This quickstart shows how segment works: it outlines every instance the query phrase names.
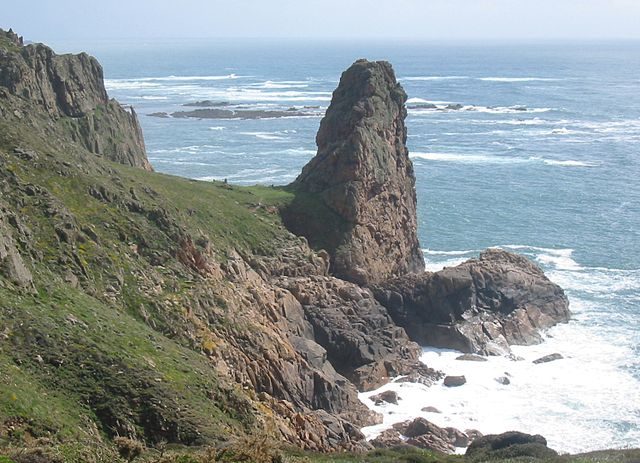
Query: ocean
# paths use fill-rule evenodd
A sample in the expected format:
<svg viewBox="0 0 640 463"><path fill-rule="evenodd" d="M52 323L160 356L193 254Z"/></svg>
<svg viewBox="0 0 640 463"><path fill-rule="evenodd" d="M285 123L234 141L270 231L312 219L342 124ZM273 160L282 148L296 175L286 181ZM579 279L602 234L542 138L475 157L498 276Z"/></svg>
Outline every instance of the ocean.
<svg viewBox="0 0 640 463"><path fill-rule="evenodd" d="M490 433L517 430L544 435L555 450L573 452L609 448L640 447L640 164L640 42L513 44L456 44L450 43L233 40L165 40L152 42L51 43L59 50L91 52L103 63L109 95L136 109L143 128L150 160L156 171L203 180L224 179L236 184L285 184L293 180L315 152L315 134L342 71L358 58L389 60L408 95L408 144L417 179L419 236L428 270L436 270L472 258L486 247L501 247L525 254L567 291L574 316L571 322L549 330L541 345L514 348L521 361L495 357L484 363L455 361L456 352L425 348L424 362L449 374L464 374L469 382L458 389L394 383L384 387L399 391L400 405L374 406L365 393L360 399L384 415L384 425L364 429L371 438L392 423L420 415L438 424ZM303 110L305 116L251 120L157 118L148 114L192 109L182 104L208 99L232 109ZM531 360L558 351L565 359L539 365L531 364ZM494 379L508 372L511 383L503 386ZM441 413L419 411L426 406L436 407Z"/></svg>

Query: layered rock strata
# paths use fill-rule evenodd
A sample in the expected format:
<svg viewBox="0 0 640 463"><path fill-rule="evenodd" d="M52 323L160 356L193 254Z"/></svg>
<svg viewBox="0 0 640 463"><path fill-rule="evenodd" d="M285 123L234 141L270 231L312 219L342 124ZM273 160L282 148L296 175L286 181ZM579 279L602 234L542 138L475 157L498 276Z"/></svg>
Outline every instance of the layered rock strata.
<svg viewBox="0 0 640 463"><path fill-rule="evenodd" d="M423 270L424 264L417 237L416 195L413 168L406 145L407 132L404 121L407 114L405 106L407 95L397 82L391 66L388 62L357 60L342 76L316 137L318 152L291 186L302 196L285 214L285 220L292 231L307 237L312 245L325 248L331 256L331 271L336 276L363 285L377 283L392 277Z"/></svg>

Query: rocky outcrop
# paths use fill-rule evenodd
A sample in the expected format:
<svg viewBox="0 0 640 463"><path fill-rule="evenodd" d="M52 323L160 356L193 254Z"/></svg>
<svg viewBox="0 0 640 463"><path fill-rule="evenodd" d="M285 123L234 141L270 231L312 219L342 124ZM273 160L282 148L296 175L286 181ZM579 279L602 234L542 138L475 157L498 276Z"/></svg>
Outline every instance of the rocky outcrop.
<svg viewBox="0 0 640 463"><path fill-rule="evenodd" d="M314 247L326 249L331 256L331 271L338 277L363 285L381 282L392 277L423 270L424 264L417 237L415 178L406 146L407 131L405 125L407 96L395 77L390 63L358 60L342 76L316 137L318 151L292 185L299 197L284 215L286 224L294 233L306 236Z"/></svg>
<svg viewBox="0 0 640 463"><path fill-rule="evenodd" d="M527 345L541 342L540 330L568 320L570 316L567 297L559 286L551 282L538 267L524 257L497 249L489 249L481 254L478 259L472 259L456 267L447 268L439 272L410 275L389 281L375 288L376 298L387 307L395 322L406 329L411 338L424 345L456 349L467 353L490 354L501 354L509 351L509 345Z"/></svg>
<svg viewBox="0 0 640 463"><path fill-rule="evenodd" d="M465 455L473 461L484 461L504 459L521 459L518 457L530 457L544 459L552 458L557 456L557 452L547 447L547 441L542 435L531 435L519 432L512 431L497 435L487 435L474 440L469 446Z"/></svg>
<svg viewBox="0 0 640 463"><path fill-rule="evenodd" d="M395 424L392 428L385 431L371 442L376 447L392 447L400 445L408 445L424 449L446 453L454 453L457 447L466 447L472 440L469 435L455 428L450 427L442 428L427 420L421 417L413 420Z"/></svg>
<svg viewBox="0 0 640 463"><path fill-rule="evenodd" d="M410 340L404 329L395 325L384 307L377 302L369 290L333 277L322 276L292 278L288 277L279 278L275 283L290 292L302 306L306 318L312 327L314 340L326 350L328 359L337 371L353 382L359 390L365 391L374 389L388 382L391 378L401 375L413 375L414 379L427 384L441 377L439 373L427 367L418 360L423 351L418 345Z"/></svg>
<svg viewBox="0 0 640 463"><path fill-rule="evenodd" d="M33 277L29 269L25 264L14 239L12 229L15 228L11 225L12 221L17 227L22 228L15 216L4 202L0 201L0 275L5 277L19 288L29 290L33 290Z"/></svg>
<svg viewBox="0 0 640 463"><path fill-rule="evenodd" d="M47 114L54 120L64 119L62 127L88 151L113 161L152 171L147 158L141 129L135 111L123 109L115 100L109 100L104 84L102 67L96 59L85 53L57 55L52 49L42 44L22 46L22 40L12 32L0 31L0 37L11 46L0 47L0 88L6 89L5 98L13 97L17 108L13 113L20 119L25 112L35 111L41 114Z"/></svg>

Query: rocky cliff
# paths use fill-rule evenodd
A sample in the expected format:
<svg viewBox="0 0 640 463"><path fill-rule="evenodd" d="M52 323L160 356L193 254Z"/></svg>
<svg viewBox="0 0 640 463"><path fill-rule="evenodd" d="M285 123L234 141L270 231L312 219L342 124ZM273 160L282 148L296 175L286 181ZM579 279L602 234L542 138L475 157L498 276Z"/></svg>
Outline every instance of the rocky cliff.
<svg viewBox="0 0 640 463"><path fill-rule="evenodd" d="M338 277L360 284L373 284L398 275L424 270L424 263L417 236L415 179L406 144L407 132L404 121L406 117L406 93L397 82L390 63L358 60L343 74L317 134L318 152L303 170L292 186L297 192L309 194L316 199L315 210L308 209L309 204L295 205L285 215L286 222L293 231L307 237L312 245L325 248L331 256L331 271Z"/></svg>
<svg viewBox="0 0 640 463"><path fill-rule="evenodd" d="M147 159L142 132L133 109L126 110L114 100L109 100L104 84L102 68L96 59L84 53L59 55L43 44L23 45L23 40L14 33L0 30L0 99L4 99L2 117L10 120L31 122L35 130L50 133L54 128L42 120L42 115L49 115L49 121L58 122L57 132L78 142L88 151L113 161L145 169L152 170ZM38 108L38 115L34 114L33 108Z"/></svg>
<svg viewBox="0 0 640 463"><path fill-rule="evenodd" d="M370 448L359 428L381 421L358 398L358 391L374 389L398 375L429 385L443 376L419 362L421 347L406 334L405 325L415 340L424 341L435 325L464 323L469 315L481 317L483 333L489 328L483 314L498 322L517 312L529 318L540 307L538 328L551 323L544 317L554 309L562 317L562 293L544 282L540 271L517 256L488 253L450 273L411 273L423 268L416 236L414 176L406 151L405 96L388 64L358 61L345 73L318 136L319 153L291 188L241 188L214 182L199 182L150 173L135 116L105 98L99 65L86 55L59 57L42 45L24 46L14 33L0 35L0 302L0 448L34 447L53 458L34 461L118 461L111 442L125 436L160 452L168 444L215 447L231 454L238 440L257 435L313 451L364 450ZM292 229L304 228L294 218L308 219L308 241L325 243L329 252L313 250L307 240L286 230L278 206ZM485 340L468 337L480 347Z"/></svg>
<svg viewBox="0 0 640 463"><path fill-rule="evenodd" d="M523 257L503 251L488 250L475 260L435 273L423 273L424 263L417 239L415 177L406 146L405 108L406 94L397 82L389 63L359 60L344 72L317 135L318 153L305 167L291 187L297 198L284 212L285 223L293 232L307 237L313 246L326 249L331 259L330 270L338 277L374 288L377 300L385 306L396 324L405 328L410 337L421 344L484 354L506 354L511 344L529 344L542 341L538 331L569 319L568 301L561 288L549 281L540 269ZM369 319L362 310L357 315Z"/></svg>
<svg viewBox="0 0 640 463"><path fill-rule="evenodd" d="M392 319L370 290L329 275L327 253L315 253L304 240L286 230L271 203L290 203L294 197L291 192L270 188L243 189L211 182L202 183L149 173L140 135L135 116L106 98L99 64L87 55L58 56L42 45L25 45L9 32L0 37L0 249L0 363L0 388L16 397L6 402L0 396L0 446L6 436L24 436L25 442L47 437L55 446L67 439L87 439L101 448L117 435L143 441L150 447L164 443L227 446L240 436L258 433L308 450L369 449L359 429L381 419L358 400L358 390L371 389L402 373L428 383L439 376L418 361L421 350Z"/></svg>

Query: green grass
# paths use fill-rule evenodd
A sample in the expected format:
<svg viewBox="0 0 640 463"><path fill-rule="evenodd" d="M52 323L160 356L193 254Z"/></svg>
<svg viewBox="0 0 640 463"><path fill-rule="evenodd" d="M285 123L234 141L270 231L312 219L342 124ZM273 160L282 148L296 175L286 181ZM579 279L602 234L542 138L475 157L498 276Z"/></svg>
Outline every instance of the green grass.
<svg viewBox="0 0 640 463"><path fill-rule="evenodd" d="M175 435L170 428L166 436L144 436L147 430L140 428L137 420L131 419L129 425L138 430L140 437L196 442L202 436L209 439L239 432L251 423L252 417L239 414L224 402L233 392L221 389L214 373L204 357L164 337L126 314L115 311L80 292L54 286L46 288L39 297L22 296L0 289L0 298L3 302L0 322L9 338L1 344L0 364L4 368L0 380L0 423L11 417L23 417L30 423L26 431L34 437L54 435L59 439L85 438L86 420L98 422L103 433L114 434L122 430L111 419L125 420L133 414L140 414L151 420L164 420L168 427L180 425L182 430L174 432L194 435ZM149 402L162 404L157 407L148 407Z"/></svg>

